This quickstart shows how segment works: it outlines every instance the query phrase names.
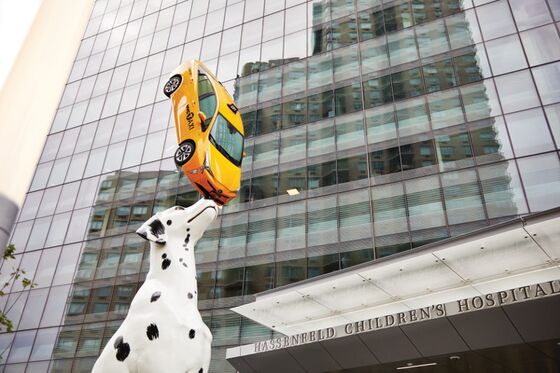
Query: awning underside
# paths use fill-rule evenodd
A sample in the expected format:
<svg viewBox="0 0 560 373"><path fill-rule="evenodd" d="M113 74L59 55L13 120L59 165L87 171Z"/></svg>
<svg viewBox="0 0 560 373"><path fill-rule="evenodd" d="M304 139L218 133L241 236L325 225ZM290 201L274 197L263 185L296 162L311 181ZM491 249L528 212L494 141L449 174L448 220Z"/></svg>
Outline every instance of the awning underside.
<svg viewBox="0 0 560 373"><path fill-rule="evenodd" d="M560 279L560 211L525 220L520 220L448 241L409 254L344 271L258 295L256 301L233 309L236 312L283 334L291 335L428 306L500 291L536 283Z"/></svg>

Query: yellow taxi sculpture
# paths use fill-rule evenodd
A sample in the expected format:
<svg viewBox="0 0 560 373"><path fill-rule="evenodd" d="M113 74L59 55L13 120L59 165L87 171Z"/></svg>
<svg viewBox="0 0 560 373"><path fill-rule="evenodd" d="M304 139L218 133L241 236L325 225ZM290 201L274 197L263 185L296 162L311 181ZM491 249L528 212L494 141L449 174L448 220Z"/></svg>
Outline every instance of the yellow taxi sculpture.
<svg viewBox="0 0 560 373"><path fill-rule="evenodd" d="M244 130L240 113L232 98L219 81L204 64L197 60L182 64L171 73L171 77L164 87L164 94L171 99L179 146L174 155L175 163L185 174L198 191L206 198L210 198L220 204L225 204L236 196L240 186L241 164L243 156Z"/></svg>

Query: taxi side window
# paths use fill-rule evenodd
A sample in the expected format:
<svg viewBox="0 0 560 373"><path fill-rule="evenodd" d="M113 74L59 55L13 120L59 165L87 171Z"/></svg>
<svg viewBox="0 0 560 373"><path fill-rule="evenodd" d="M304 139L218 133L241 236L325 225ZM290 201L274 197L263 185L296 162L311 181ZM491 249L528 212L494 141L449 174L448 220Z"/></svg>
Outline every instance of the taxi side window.
<svg viewBox="0 0 560 373"><path fill-rule="evenodd" d="M205 131L208 127L215 113L216 109L216 96L210 81L207 76L203 73L199 71L198 78L198 88L199 110L204 113L207 119L202 125L202 130Z"/></svg>

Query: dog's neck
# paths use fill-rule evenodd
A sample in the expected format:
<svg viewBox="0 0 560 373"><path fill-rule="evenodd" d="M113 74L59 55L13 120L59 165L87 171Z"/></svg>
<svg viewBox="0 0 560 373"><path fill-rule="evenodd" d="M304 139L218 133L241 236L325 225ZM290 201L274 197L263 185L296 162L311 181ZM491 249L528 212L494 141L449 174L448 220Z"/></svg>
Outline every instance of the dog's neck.
<svg viewBox="0 0 560 373"><path fill-rule="evenodd" d="M146 280L153 279L169 285L172 290L176 292L178 297L184 297L192 300L193 304L197 305L197 298L198 293L194 249L194 240L186 244L184 239L172 238L170 236L165 244L150 242L150 266ZM190 298L189 292L193 296Z"/></svg>

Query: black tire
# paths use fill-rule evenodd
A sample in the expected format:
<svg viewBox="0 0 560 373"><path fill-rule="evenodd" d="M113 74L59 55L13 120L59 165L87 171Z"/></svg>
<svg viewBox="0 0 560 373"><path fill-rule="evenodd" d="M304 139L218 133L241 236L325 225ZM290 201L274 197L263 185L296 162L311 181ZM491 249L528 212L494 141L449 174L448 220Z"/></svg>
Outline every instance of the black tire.
<svg viewBox="0 0 560 373"><path fill-rule="evenodd" d="M182 79L181 75L175 75L169 79L165 85L163 89L163 93L169 98L178 88L181 85Z"/></svg>
<svg viewBox="0 0 560 373"><path fill-rule="evenodd" d="M186 140L180 144L176 151L174 155L174 160L176 165L180 168L190 160L194 154L195 150L195 144L193 140Z"/></svg>

